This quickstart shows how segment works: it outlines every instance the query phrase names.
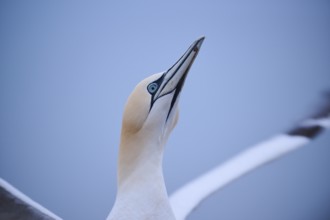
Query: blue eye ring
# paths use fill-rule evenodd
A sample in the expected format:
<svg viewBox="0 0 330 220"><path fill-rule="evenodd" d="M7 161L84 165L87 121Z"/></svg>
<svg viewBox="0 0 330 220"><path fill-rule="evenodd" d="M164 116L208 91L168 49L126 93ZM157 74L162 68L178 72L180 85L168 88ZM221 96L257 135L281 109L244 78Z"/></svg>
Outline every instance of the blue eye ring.
<svg viewBox="0 0 330 220"><path fill-rule="evenodd" d="M154 94L157 90L158 88L158 84L154 82L152 83L150 83L147 88L147 89L150 94Z"/></svg>

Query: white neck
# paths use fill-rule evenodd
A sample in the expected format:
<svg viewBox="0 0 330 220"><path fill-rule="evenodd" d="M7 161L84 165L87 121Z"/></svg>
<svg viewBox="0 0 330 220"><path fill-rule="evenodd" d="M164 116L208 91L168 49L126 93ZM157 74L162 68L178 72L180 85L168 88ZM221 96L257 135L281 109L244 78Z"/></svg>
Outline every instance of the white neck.
<svg viewBox="0 0 330 220"><path fill-rule="evenodd" d="M122 134L121 142L118 165L118 189L115 204L107 220L142 219L170 220L175 218L169 202L163 176L162 167L163 149L164 141L160 138L154 138L153 132L148 132L149 134L144 133L128 134Z"/></svg>

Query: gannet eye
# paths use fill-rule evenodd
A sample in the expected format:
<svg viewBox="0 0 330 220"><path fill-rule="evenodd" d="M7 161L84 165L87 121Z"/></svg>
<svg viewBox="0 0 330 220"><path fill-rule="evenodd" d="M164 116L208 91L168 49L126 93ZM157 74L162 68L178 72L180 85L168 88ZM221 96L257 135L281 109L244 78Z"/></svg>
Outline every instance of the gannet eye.
<svg viewBox="0 0 330 220"><path fill-rule="evenodd" d="M147 89L150 94L154 94L157 90L158 88L158 84L154 82L152 83L150 83L147 88Z"/></svg>

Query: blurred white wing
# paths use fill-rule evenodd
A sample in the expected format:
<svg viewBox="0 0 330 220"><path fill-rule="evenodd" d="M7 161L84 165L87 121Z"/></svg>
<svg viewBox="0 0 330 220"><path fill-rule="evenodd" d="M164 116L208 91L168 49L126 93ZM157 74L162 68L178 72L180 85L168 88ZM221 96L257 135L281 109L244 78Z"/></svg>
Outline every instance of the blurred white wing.
<svg viewBox="0 0 330 220"><path fill-rule="evenodd" d="M0 179L0 219L11 220L61 220L61 218L56 215L27 196L1 178Z"/></svg>
<svg viewBox="0 0 330 220"><path fill-rule="evenodd" d="M203 175L188 183L173 193L170 197L170 201L177 220L183 220L205 199L213 193L230 183L234 180L267 163L303 146L308 143L314 138L323 130L330 127L330 97L328 94L328 103L320 109L322 110L305 120L293 129L284 134L278 135L257 145L251 147L224 163L216 167Z"/></svg>

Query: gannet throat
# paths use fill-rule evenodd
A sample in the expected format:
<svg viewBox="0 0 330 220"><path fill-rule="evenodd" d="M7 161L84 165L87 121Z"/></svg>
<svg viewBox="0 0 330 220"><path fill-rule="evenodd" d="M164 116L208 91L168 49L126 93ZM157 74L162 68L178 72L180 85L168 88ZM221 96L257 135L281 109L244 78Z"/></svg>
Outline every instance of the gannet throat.
<svg viewBox="0 0 330 220"><path fill-rule="evenodd" d="M175 219L172 209L169 202L162 170L163 150L170 133L175 126L178 119L178 104L179 96L190 68L198 53L204 39L204 37L195 41L175 64L165 72L155 74L141 81L135 88L129 97L125 107L123 118L118 163L118 186L116 200L108 219L114 220L127 219L149 219L168 220Z"/></svg>

